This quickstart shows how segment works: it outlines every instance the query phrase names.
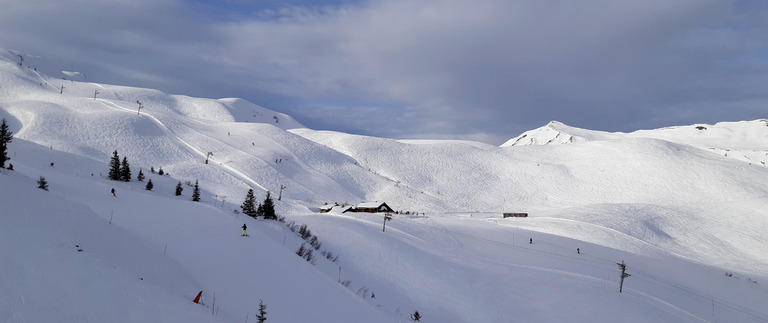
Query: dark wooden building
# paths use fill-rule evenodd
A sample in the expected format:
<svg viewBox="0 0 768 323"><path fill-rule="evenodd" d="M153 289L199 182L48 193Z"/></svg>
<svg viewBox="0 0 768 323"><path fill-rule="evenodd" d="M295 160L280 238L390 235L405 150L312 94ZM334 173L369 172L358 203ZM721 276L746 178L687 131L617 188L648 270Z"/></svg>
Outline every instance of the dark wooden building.
<svg viewBox="0 0 768 323"><path fill-rule="evenodd" d="M347 211L354 212L378 213L390 213L394 212L386 203L382 202L363 202L354 207Z"/></svg>

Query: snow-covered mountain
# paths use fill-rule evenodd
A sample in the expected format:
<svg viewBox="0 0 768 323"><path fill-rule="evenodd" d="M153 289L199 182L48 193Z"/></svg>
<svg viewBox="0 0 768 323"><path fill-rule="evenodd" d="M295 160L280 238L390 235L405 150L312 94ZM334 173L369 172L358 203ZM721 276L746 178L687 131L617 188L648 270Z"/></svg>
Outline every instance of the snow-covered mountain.
<svg viewBox="0 0 768 323"><path fill-rule="evenodd" d="M606 140L616 138L616 135L609 133L597 131L593 131L571 127L557 121L550 121L547 125L533 130L527 131L520 135L507 141L500 146L503 147L529 145L546 145L572 143L577 143L595 140Z"/></svg>
<svg viewBox="0 0 768 323"><path fill-rule="evenodd" d="M19 66L7 51L0 57L0 118L5 118L15 135L8 152L15 170L0 172L0 291L0 322L210 322L254 321L260 299L267 303L269 320L288 322L403 322L417 309L425 322L605 322L621 318L632 322L726 321L765 322L768 316L762 306L768 297L768 167L768 122L764 120L686 126L626 133L611 133L579 129L555 122L517 137L498 147L476 142L435 140L398 140L307 129L291 117L239 99L205 99L167 94L154 90L84 82L71 70L65 79L50 77L31 66ZM252 219L237 213L249 187L261 198L270 190L279 214L298 224L306 224L323 244L317 251L340 256L336 263L318 255L313 266L294 253L305 242L281 222ZM383 216L357 213L316 213L323 203L356 203L381 200L398 211L382 233ZM140 168L156 187L145 191L145 183L107 181L108 162L114 150L129 160L135 176ZM201 203L189 201L189 185L180 198L173 193L175 184L199 181L203 192ZM630 274L620 294L617 263L624 261ZM40 175L50 182L49 193L35 188ZM527 212L528 218L502 218L502 212ZM190 302L200 289L204 291L204 306ZM238 235L243 222L248 224L249 238ZM168 176L148 171L162 168Z"/></svg>
<svg viewBox="0 0 768 323"><path fill-rule="evenodd" d="M532 145L547 145L573 143L601 140L614 140L630 138L652 138L691 146L750 163L754 162L765 166L768 161L768 119L734 122L721 122L714 125L699 124L684 126L670 127L652 130L641 130L630 133L612 133L575 128L556 121L552 121L543 127L528 131L503 143L501 147Z"/></svg>

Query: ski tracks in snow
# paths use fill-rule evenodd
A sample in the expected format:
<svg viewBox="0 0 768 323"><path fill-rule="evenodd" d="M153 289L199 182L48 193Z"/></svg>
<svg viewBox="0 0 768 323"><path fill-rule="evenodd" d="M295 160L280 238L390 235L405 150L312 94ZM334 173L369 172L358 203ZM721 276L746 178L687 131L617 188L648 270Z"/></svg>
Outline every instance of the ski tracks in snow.
<svg viewBox="0 0 768 323"><path fill-rule="evenodd" d="M185 148L190 152L203 158L207 158L207 154L193 146L177 135L161 121L152 115L145 112L145 113L139 115L148 119L157 125L159 129L165 133L167 137L175 141ZM254 187L267 191L267 189L240 171L226 164L219 164L218 166L234 177L238 178L244 182ZM95 99L98 101L113 109L120 111L134 113L134 110L123 107L116 103L103 99Z"/></svg>

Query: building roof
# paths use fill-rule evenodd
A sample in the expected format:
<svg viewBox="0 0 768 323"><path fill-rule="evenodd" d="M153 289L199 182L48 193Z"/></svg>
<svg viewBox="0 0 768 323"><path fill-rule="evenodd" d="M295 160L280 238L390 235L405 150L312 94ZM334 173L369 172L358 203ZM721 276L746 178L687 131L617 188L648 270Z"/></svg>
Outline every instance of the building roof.
<svg viewBox="0 0 768 323"><path fill-rule="evenodd" d="M334 207L334 212L338 212L337 211L341 213L347 212L348 210L352 208L352 206L351 205L348 205L344 206L338 206Z"/></svg>
<svg viewBox="0 0 768 323"><path fill-rule="evenodd" d="M383 202L364 202L357 205L357 208L377 208L387 203Z"/></svg>

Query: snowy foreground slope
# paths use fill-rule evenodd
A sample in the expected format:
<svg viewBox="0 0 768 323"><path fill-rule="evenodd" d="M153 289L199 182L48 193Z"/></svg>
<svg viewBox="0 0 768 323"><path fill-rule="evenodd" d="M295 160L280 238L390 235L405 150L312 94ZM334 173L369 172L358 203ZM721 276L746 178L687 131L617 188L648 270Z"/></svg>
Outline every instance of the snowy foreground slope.
<svg viewBox="0 0 768 323"><path fill-rule="evenodd" d="M306 129L290 117L238 99L211 100L163 94L159 91L83 82L77 73L68 72L64 81L15 63L6 51L0 57L0 118L5 118L16 135L8 150L15 170L0 172L0 322L254 322L260 299L267 305L269 322L406 322L416 309L426 322L635 322L768 322L768 214L768 122L763 120L640 131L628 134L588 131L554 122L497 147L475 142L396 140ZM251 219L235 213L250 187L261 201L268 189L276 198L283 186L282 199L275 202L279 214L299 224L307 224L323 245L320 250L340 256L336 263L319 256L313 265L294 254L303 241L280 222ZM317 214L317 207L327 202L352 203L378 200L409 214L395 214L382 233L383 215L346 213ZM142 182L107 181L108 160L114 149L129 159L135 177L140 167L156 187L149 193ZM176 183L199 180L203 193L201 202L190 202L191 186L179 198L172 193ZM618 262L624 261L630 275L619 294ZM501 219L501 212L527 212L530 217ZM50 182L50 192L35 188L40 175ZM239 236L241 224L248 223L250 237ZM204 306L190 301L202 289ZM150 167L171 173L163 176L149 172Z"/></svg>

